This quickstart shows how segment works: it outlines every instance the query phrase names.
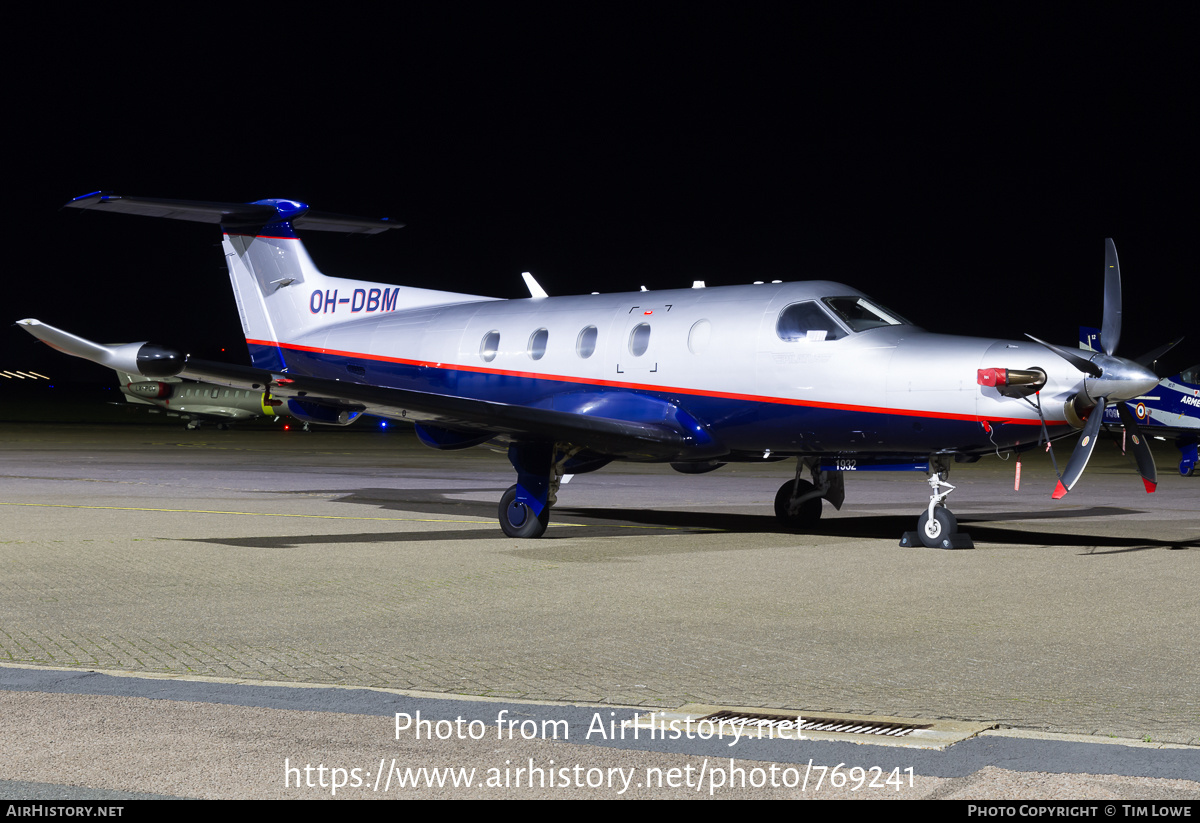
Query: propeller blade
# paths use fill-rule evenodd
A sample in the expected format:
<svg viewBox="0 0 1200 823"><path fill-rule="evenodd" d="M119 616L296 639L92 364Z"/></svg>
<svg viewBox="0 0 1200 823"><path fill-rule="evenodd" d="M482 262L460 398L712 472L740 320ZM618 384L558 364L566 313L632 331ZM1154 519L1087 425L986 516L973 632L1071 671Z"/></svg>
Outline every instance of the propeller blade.
<svg viewBox="0 0 1200 823"><path fill-rule="evenodd" d="M1113 355L1117 348L1121 334L1122 294L1119 264L1114 242L1110 237L1105 239L1105 268L1104 297L1101 342L1106 354Z"/></svg>
<svg viewBox="0 0 1200 823"><path fill-rule="evenodd" d="M1155 362L1182 341L1185 337L1181 336L1174 341L1159 347L1135 359L1135 362L1144 367L1154 370Z"/></svg>
<svg viewBox="0 0 1200 823"><path fill-rule="evenodd" d="M1086 358L1071 350L1048 343L1026 333L1028 338L1054 352L1080 370L1094 377L1102 377L1102 371L1100 367Z"/></svg>
<svg viewBox="0 0 1200 823"><path fill-rule="evenodd" d="M1129 410L1125 403L1117 403L1121 420L1125 427L1129 442L1133 443L1133 451L1137 464L1138 470L1142 477L1147 493L1152 493L1156 490L1157 480L1156 465L1148 443L1141 431L1134 416Z"/></svg>
<svg viewBox="0 0 1200 823"><path fill-rule="evenodd" d="M1099 430L1103 421L1104 411L1107 404L1107 398L1100 398L1098 403L1091 413L1074 451L1071 456L1056 488L1052 495L1053 499L1059 499L1066 495L1076 483L1086 467L1094 448Z"/></svg>

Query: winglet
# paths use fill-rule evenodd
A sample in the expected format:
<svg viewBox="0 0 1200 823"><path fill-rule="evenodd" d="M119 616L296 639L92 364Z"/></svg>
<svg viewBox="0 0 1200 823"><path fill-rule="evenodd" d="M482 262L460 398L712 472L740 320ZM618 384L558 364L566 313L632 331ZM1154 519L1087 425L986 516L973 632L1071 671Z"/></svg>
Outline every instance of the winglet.
<svg viewBox="0 0 1200 823"><path fill-rule="evenodd" d="M1151 481L1143 477L1143 480L1147 493L1155 493L1157 484L1155 482Z"/></svg>
<svg viewBox="0 0 1200 823"><path fill-rule="evenodd" d="M1068 489L1064 486L1060 479L1055 490L1052 495L1052 499L1060 499L1068 493Z"/></svg>

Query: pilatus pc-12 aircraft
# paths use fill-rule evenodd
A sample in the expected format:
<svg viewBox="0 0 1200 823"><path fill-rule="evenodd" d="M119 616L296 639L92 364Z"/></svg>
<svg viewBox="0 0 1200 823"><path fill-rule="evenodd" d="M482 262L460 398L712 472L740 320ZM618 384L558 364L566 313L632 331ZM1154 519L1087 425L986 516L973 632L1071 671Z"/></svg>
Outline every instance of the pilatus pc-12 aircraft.
<svg viewBox="0 0 1200 823"><path fill-rule="evenodd" d="M1133 361L1115 356L1121 325L1121 287L1114 244L1106 240L1102 354L1043 343L940 335L922 330L852 287L824 280L631 293L501 299L325 276L311 260L295 231L324 230L373 234L400 227L393 222L317 212L300 202L273 198L243 205L92 194L68 202L67 207L217 224L253 366L200 361L179 350L148 342L104 347L31 319L18 321L27 331L59 350L152 380L177 376L258 392L284 400L293 416L317 423L348 423L362 413L412 421L422 442L436 449L459 449L487 443L505 445L517 479L499 500L499 524L510 537L542 536L564 475L594 471L615 460L667 462L684 474L707 472L728 463L796 459L796 474L776 494L775 512L787 527L803 528L820 518L824 499L841 508L846 473L868 470L918 470L927 473L932 497L906 541L947 548L971 545L946 505L950 464L975 461L983 454L1023 449L1083 429L1053 496L1065 495L1082 476L1108 405L1116 405L1130 433L1147 492L1157 484L1153 458L1125 404L1159 384L1150 366L1169 346Z"/></svg>

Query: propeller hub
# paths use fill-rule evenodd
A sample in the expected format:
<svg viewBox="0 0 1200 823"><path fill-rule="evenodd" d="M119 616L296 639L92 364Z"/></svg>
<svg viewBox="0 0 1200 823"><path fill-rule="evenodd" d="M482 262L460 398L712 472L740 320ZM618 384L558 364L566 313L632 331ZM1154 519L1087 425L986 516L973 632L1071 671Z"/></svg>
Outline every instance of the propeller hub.
<svg viewBox="0 0 1200 823"><path fill-rule="evenodd" d="M1101 376L1085 378L1084 393L1092 400L1096 402L1105 397L1111 402L1129 400L1150 392L1158 385L1159 379L1151 370L1127 359L1104 354L1097 354L1090 360L1101 369Z"/></svg>

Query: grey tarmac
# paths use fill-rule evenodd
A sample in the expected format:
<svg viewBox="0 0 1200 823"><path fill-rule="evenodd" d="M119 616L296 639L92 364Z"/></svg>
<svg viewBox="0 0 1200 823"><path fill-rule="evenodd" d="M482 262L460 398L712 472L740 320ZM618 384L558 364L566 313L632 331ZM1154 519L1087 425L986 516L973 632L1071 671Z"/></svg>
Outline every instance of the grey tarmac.
<svg viewBox="0 0 1200 823"><path fill-rule="evenodd" d="M209 691L163 700L151 683L260 684L367 689L437 702L439 695L520 705L592 707L587 711L668 710L690 703L981 722L998 727L977 740L1039 740L1041 759L974 761L963 775L925 760L907 797L1044 797L1066 785L1067 796L1198 798L1200 694L1193 661L1200 658L1200 478L1179 478L1172 448L1159 448L1160 486L1149 496L1115 444L1101 443L1085 477L1064 501L1050 500L1055 478L1045 455L1025 455L1020 491L1013 491L1014 462L992 457L953 469L951 507L977 544L970 552L898 547L929 495L921 474L860 473L847 479L847 504L812 534L783 533L771 515L775 489L792 474L792 463L728 466L710 474L685 477L664 466L614 465L564 485L544 539L508 540L495 522L496 502L513 477L504 457L484 449L444 454L422 448L407 430L186 432L169 426L58 426L5 423L0 430L0 652L7 717L31 718L59 747L13 748L14 726L7 726L2 780L187 796L322 796L312 788L284 790L283 758L360 765L396 755L378 725L335 702L321 709L225 705ZM559 740L505 741L504 745L412 740L408 764L490 763L535 758L634 764L628 751ZM12 685L28 670L105 673L141 685L93 694ZM1170 765L1085 778L1092 757L1054 748L1077 739L1077 751L1120 750L1122 762L1158 758ZM147 754L157 739L181 746L171 730L192 735L191 765ZM520 791L512 787L468 796L611 796L600 789ZM230 746L261 766L214 769ZM631 789L624 796L698 796L694 789ZM643 758L706 758L704 751L638 752ZM86 767L88 752L110 751L108 770ZM882 767L897 751L857 745ZM168 760L178 781L150 779ZM211 719L188 723L168 716L177 710ZM76 764L78 777L64 780L66 762ZM1054 775L1056 759L1077 775ZM751 788L742 796L767 796L776 790ZM756 762L788 762L769 752Z"/></svg>

